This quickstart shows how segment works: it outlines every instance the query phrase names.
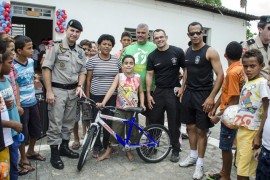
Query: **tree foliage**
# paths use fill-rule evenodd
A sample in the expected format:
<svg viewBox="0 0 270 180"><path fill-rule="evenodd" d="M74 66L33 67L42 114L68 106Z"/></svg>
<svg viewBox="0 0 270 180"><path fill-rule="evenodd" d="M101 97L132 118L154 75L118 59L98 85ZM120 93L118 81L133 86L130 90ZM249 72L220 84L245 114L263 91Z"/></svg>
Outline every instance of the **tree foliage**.
<svg viewBox="0 0 270 180"><path fill-rule="evenodd" d="M221 0L196 0L202 3L208 4L211 5L215 5L219 7L223 6L222 5L222 4Z"/></svg>

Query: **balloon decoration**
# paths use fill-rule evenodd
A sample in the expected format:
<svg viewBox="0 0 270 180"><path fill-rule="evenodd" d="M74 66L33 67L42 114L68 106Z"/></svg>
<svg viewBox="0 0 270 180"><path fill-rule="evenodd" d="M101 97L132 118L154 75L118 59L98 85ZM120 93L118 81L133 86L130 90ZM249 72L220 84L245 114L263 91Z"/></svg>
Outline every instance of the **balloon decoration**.
<svg viewBox="0 0 270 180"><path fill-rule="evenodd" d="M64 33L64 31L66 28L66 21L67 17L66 12L64 9L58 9L56 12L57 22L56 20L57 28L56 26L55 31L60 33Z"/></svg>
<svg viewBox="0 0 270 180"><path fill-rule="evenodd" d="M8 34L12 28L11 21L12 15L10 11L11 6L10 3L8 3L4 1L0 4L0 32L5 33L3 34Z"/></svg>

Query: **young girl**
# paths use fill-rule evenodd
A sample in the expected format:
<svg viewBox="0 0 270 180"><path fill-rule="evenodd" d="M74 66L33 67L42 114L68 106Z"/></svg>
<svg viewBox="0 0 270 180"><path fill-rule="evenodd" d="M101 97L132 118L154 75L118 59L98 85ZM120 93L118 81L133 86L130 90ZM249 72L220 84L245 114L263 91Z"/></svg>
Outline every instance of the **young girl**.
<svg viewBox="0 0 270 180"><path fill-rule="evenodd" d="M139 93L140 106L144 108L145 111L144 100L144 95L141 83L140 75L136 73L133 72L135 61L134 57L130 55L126 55L123 59L122 64L122 69L124 69L124 73L120 73L116 75L114 80L111 86L103 100L102 103L97 103L97 107L105 106L107 102L110 98L117 87L117 95L116 106L117 108L136 107L138 106L138 91ZM120 135L124 133L125 129L123 123L121 122L114 121L112 127L112 128L116 133ZM110 146L102 156L98 158L100 161L110 157L110 155L112 152L112 147ZM130 113L126 113L123 111L121 111L114 116L116 116L121 118L130 119ZM135 160L132 154L129 150L126 155L130 161ZM111 145L117 142L111 135L110 140Z"/></svg>

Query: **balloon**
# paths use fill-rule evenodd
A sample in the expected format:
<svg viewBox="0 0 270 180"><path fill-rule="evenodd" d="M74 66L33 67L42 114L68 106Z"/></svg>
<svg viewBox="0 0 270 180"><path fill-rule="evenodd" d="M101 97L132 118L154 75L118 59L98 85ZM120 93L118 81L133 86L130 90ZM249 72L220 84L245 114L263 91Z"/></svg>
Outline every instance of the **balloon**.
<svg viewBox="0 0 270 180"><path fill-rule="evenodd" d="M2 29L4 28L0 27L0 31L4 30Z"/></svg>
<svg viewBox="0 0 270 180"><path fill-rule="evenodd" d="M6 31L2 30L2 33L5 34L6 34Z"/></svg>
<svg viewBox="0 0 270 180"><path fill-rule="evenodd" d="M56 10L60 13L62 10L60 9Z"/></svg>
<svg viewBox="0 0 270 180"><path fill-rule="evenodd" d="M11 31L10 30L10 28L9 27L5 27L4 31L5 30L7 32Z"/></svg>
<svg viewBox="0 0 270 180"><path fill-rule="evenodd" d="M61 25L57 26L60 28L61 31L63 28L63 26Z"/></svg>
<svg viewBox="0 0 270 180"><path fill-rule="evenodd" d="M62 21L62 26L65 26L66 24L65 20L63 23Z"/></svg>
<svg viewBox="0 0 270 180"><path fill-rule="evenodd" d="M64 30L62 29L59 31L62 33L64 33Z"/></svg>
<svg viewBox="0 0 270 180"><path fill-rule="evenodd" d="M11 7L10 3L5 3L4 6L6 8L10 8Z"/></svg>
<svg viewBox="0 0 270 180"><path fill-rule="evenodd" d="M61 23L65 21L63 20L65 19L61 18L59 20Z"/></svg>
<svg viewBox="0 0 270 180"><path fill-rule="evenodd" d="M6 12L10 13L10 8L6 8L6 10L5 8Z"/></svg>
<svg viewBox="0 0 270 180"><path fill-rule="evenodd" d="M5 9L4 7L0 7L0 11L2 12L6 10Z"/></svg>
<svg viewBox="0 0 270 180"><path fill-rule="evenodd" d="M62 12L60 12L61 17L63 15L65 14Z"/></svg>
<svg viewBox="0 0 270 180"><path fill-rule="evenodd" d="M7 25L6 23L2 23L2 27L4 28L8 26Z"/></svg>
<svg viewBox="0 0 270 180"><path fill-rule="evenodd" d="M5 22L7 25L10 24L10 21L5 21Z"/></svg>
<svg viewBox="0 0 270 180"><path fill-rule="evenodd" d="M59 27L56 27L55 30L57 32L61 31L60 30Z"/></svg>
<svg viewBox="0 0 270 180"><path fill-rule="evenodd" d="M6 22L7 21L10 21L10 17L5 17Z"/></svg>
<svg viewBox="0 0 270 180"><path fill-rule="evenodd" d="M56 24L59 26L61 24L60 20L59 22L58 20Z"/></svg>
<svg viewBox="0 0 270 180"><path fill-rule="evenodd" d="M2 13L6 18L8 16L8 12L4 11Z"/></svg>
<svg viewBox="0 0 270 180"><path fill-rule="evenodd" d="M62 17L63 16L59 15L58 14L57 19L61 19Z"/></svg>
<svg viewBox="0 0 270 180"><path fill-rule="evenodd" d="M2 24L5 23L5 20L3 19L1 20Z"/></svg>
<svg viewBox="0 0 270 180"><path fill-rule="evenodd" d="M4 0L2 3L3 8L6 3Z"/></svg>
<svg viewBox="0 0 270 180"><path fill-rule="evenodd" d="M66 19L67 17L68 16L64 14L62 17L62 18Z"/></svg>
<svg viewBox="0 0 270 180"><path fill-rule="evenodd" d="M62 12L65 14L66 12L63 8Z"/></svg>
<svg viewBox="0 0 270 180"><path fill-rule="evenodd" d="M0 15L0 19L4 19L6 18L2 15Z"/></svg>
<svg viewBox="0 0 270 180"><path fill-rule="evenodd" d="M61 14L57 11L56 10L56 15L59 16Z"/></svg>
<svg viewBox="0 0 270 180"><path fill-rule="evenodd" d="M9 27L11 30L12 26L11 23L10 23L6 26Z"/></svg>
<svg viewBox="0 0 270 180"><path fill-rule="evenodd" d="M9 16L11 19L13 15L10 13L9 12Z"/></svg>

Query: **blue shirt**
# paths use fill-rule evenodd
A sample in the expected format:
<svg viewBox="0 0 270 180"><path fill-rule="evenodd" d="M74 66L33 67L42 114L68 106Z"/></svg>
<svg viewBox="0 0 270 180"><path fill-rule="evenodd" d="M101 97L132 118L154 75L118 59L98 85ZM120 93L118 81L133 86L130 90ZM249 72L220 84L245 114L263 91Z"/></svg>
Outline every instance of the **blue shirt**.
<svg viewBox="0 0 270 180"><path fill-rule="evenodd" d="M29 57L25 65L15 60L14 61L14 67L17 75L17 79L16 80L19 86L20 94L20 102L22 107L29 107L35 105L37 102L35 95L34 82L34 60L30 58Z"/></svg>

